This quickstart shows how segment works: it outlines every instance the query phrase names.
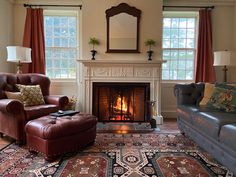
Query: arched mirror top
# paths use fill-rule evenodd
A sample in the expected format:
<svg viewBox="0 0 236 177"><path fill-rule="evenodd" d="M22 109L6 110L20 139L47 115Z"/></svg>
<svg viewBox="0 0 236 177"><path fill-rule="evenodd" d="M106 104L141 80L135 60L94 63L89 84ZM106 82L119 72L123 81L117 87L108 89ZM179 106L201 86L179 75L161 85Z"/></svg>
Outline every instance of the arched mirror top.
<svg viewBox="0 0 236 177"><path fill-rule="evenodd" d="M109 9L106 10L106 18L108 18L115 15L122 13L127 13L136 17L140 18L141 12L142 11L134 7L130 6L129 5L125 3L122 3L117 6L113 6Z"/></svg>
<svg viewBox="0 0 236 177"><path fill-rule="evenodd" d="M122 3L117 6L114 6L109 9L106 10L107 28L107 52L110 53L139 53L139 26L140 22L141 10L138 9L134 7L132 7L125 3Z"/></svg>

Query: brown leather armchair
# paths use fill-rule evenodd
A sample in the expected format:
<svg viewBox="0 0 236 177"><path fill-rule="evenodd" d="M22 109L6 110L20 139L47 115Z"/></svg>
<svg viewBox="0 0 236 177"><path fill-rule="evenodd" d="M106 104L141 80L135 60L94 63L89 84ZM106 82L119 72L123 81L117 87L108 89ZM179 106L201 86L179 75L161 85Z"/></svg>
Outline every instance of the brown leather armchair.
<svg viewBox="0 0 236 177"><path fill-rule="evenodd" d="M1 137L4 134L13 138L19 143L25 142L25 130L24 128L26 123L30 120L38 118L49 114L50 113L58 111L59 109L63 109L68 103L68 97L60 95L50 95L49 93L50 83L50 79L44 75L40 74L32 73L24 74L20 74L0 73L0 133ZM40 85L42 93L44 97L45 104L41 105L24 107L22 103L18 100L14 99L7 99L5 91L17 92L16 84L29 85Z"/></svg>

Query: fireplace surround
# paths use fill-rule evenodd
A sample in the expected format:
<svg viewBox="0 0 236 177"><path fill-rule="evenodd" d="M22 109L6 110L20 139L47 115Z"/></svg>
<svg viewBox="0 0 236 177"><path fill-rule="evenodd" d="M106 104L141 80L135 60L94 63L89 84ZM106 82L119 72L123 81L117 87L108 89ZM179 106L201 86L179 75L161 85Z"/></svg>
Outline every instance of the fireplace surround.
<svg viewBox="0 0 236 177"><path fill-rule="evenodd" d="M92 114L94 105L93 100L93 83L123 83L130 84L141 83L145 83L149 84L150 88L150 94L148 100L152 101L156 101L155 107L156 105L157 115L154 117L159 125L163 119L161 113L161 89L160 85L161 81L161 66L164 61L163 60L141 61L142 60L137 61L129 60L130 61L122 60L105 60L99 59L101 60L77 60L80 64L80 70L78 76L78 96L79 104L78 106L80 111L86 112Z"/></svg>

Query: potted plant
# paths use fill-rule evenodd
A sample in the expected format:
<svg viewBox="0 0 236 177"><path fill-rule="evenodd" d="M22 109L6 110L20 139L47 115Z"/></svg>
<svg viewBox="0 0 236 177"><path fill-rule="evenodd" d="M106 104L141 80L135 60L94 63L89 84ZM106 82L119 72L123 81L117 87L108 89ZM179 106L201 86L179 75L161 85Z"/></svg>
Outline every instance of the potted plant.
<svg viewBox="0 0 236 177"><path fill-rule="evenodd" d="M147 50L148 56L148 60L152 60L152 58L151 58L153 53L152 48L151 50L152 46L155 46L156 45L156 41L152 39L149 39L145 41L145 46L148 46L149 48L148 52Z"/></svg>
<svg viewBox="0 0 236 177"><path fill-rule="evenodd" d="M97 52L94 48L95 45L99 45L99 40L94 37L90 37L89 44L92 45L92 51L91 49L92 56L92 60L95 60L95 55Z"/></svg>

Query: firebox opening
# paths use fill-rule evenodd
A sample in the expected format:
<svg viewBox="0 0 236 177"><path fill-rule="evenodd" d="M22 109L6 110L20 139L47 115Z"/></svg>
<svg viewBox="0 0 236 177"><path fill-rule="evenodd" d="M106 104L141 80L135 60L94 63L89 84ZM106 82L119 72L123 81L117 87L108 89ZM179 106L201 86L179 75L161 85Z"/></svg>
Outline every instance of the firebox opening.
<svg viewBox="0 0 236 177"><path fill-rule="evenodd" d="M94 82L93 85L93 114L98 117L98 121L103 122L113 121L138 122L147 122L149 117L149 113L147 107L147 101L150 100L150 83L108 83Z"/></svg>

